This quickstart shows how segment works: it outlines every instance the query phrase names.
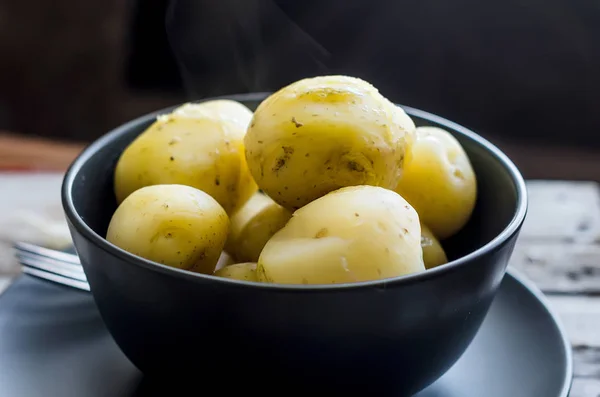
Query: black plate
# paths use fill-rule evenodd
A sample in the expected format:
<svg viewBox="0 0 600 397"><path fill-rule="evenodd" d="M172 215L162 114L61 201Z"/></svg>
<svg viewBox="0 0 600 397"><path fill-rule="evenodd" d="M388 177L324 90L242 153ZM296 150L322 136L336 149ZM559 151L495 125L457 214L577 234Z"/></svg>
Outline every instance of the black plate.
<svg viewBox="0 0 600 397"><path fill-rule="evenodd" d="M172 385L161 391L159 386L141 375L120 351L106 330L90 294L23 275L0 298L0 395L16 397L85 397L170 395L173 390ZM476 338L461 359L438 381L416 396L421 397L567 397L572 377L572 362L570 346L555 316L549 309L541 293L510 271L504 279L497 296ZM207 383L201 380L197 385L202 391Z"/></svg>

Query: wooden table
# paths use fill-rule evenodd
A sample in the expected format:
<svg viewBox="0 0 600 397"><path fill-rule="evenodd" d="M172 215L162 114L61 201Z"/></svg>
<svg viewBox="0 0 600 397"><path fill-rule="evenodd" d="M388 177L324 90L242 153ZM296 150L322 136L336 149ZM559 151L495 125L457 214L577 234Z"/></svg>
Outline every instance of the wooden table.
<svg viewBox="0 0 600 397"><path fill-rule="evenodd" d="M574 381L570 397L600 397L600 192L598 184L587 182L568 182L528 181L529 199L529 212L514 253L510 265L520 270L540 287L562 320L572 344L574 360Z"/></svg>
<svg viewBox="0 0 600 397"><path fill-rule="evenodd" d="M67 168L73 160L81 151L85 145L78 143L67 143L39 138L24 138L17 135L6 132L0 131L0 170L26 170L49 171L61 171Z"/></svg>
<svg viewBox="0 0 600 397"><path fill-rule="evenodd" d="M529 212L514 253L510 266L518 269L532 280L544 291L552 306L559 315L569 335L574 351L574 367L575 377L570 397L600 397L600 196L598 184L589 182L572 182L528 181ZM60 211L59 187L61 174L30 175L15 179L14 175L8 178L0 173L0 205L0 212L12 211L15 205L23 205L24 201L16 197L24 192L35 192L28 195L29 200L26 204L32 209ZM0 289L10 282L11 277L0 275ZM7 189L9 179L12 187ZM0 269L7 267L0 263Z"/></svg>

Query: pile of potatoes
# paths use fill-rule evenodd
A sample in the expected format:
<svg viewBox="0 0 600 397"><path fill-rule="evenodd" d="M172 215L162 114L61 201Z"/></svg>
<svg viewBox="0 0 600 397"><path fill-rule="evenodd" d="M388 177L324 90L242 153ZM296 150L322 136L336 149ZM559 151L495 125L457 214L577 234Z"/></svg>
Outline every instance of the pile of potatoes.
<svg viewBox="0 0 600 397"><path fill-rule="evenodd" d="M128 252L168 266L237 280L289 284L317 284L348 283L382 279L420 272L446 263L448 259L440 242L461 230L471 216L476 200L476 178L468 156L456 139L446 131L435 127L417 127L409 116L364 80L346 76L321 76L297 81L272 94L260 104L254 113L243 105L232 100L215 100L196 104L188 103L160 117L125 149L116 165L114 185L118 207L111 220L107 233L107 240Z"/></svg>

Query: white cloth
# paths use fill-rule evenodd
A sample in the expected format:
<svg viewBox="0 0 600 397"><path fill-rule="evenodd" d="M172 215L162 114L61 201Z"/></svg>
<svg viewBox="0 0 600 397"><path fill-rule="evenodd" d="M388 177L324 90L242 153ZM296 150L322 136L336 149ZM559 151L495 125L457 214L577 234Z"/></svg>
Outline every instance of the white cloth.
<svg viewBox="0 0 600 397"><path fill-rule="evenodd" d="M49 248L63 249L71 245L71 239L65 219L61 203L60 190L63 174L47 173L36 174L20 173L0 173L0 277L14 275L20 271L20 267L15 259L12 244L17 241L22 241L45 246Z"/></svg>

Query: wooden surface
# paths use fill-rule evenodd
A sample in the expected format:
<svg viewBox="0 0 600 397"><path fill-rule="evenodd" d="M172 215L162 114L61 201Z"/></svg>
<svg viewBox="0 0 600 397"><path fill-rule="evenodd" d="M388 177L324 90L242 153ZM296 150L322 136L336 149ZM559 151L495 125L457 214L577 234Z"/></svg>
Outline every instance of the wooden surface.
<svg viewBox="0 0 600 397"><path fill-rule="evenodd" d="M518 269L544 291L552 306L559 315L568 334L573 347L574 365L574 381L570 397L600 397L600 200L599 187L596 183L586 182L566 182L528 181L529 212L512 258L510 266Z"/></svg>
<svg viewBox="0 0 600 397"><path fill-rule="evenodd" d="M61 171L65 170L82 150L85 145L74 143L63 143L51 141L39 138L25 138L11 134L0 132L0 170L11 170Z"/></svg>
<svg viewBox="0 0 600 397"><path fill-rule="evenodd" d="M560 317L572 343L574 356L574 381L570 397L600 397L600 196L598 184L591 182L528 181L529 212L513 255L510 266L520 270L544 291L554 309ZM9 201L4 193L0 198L6 205L0 206L2 213L11 212L16 204L25 205L31 211L60 211L59 197L60 175L28 175L16 180L14 175L7 177L0 174L0 192L10 191L14 200ZM21 192L34 191L33 185L37 187L38 194L28 195L28 201L14 199ZM0 277L0 291L8 282L8 277ZM39 189L47 189L49 194L40 194ZM11 189L5 189L10 181Z"/></svg>

